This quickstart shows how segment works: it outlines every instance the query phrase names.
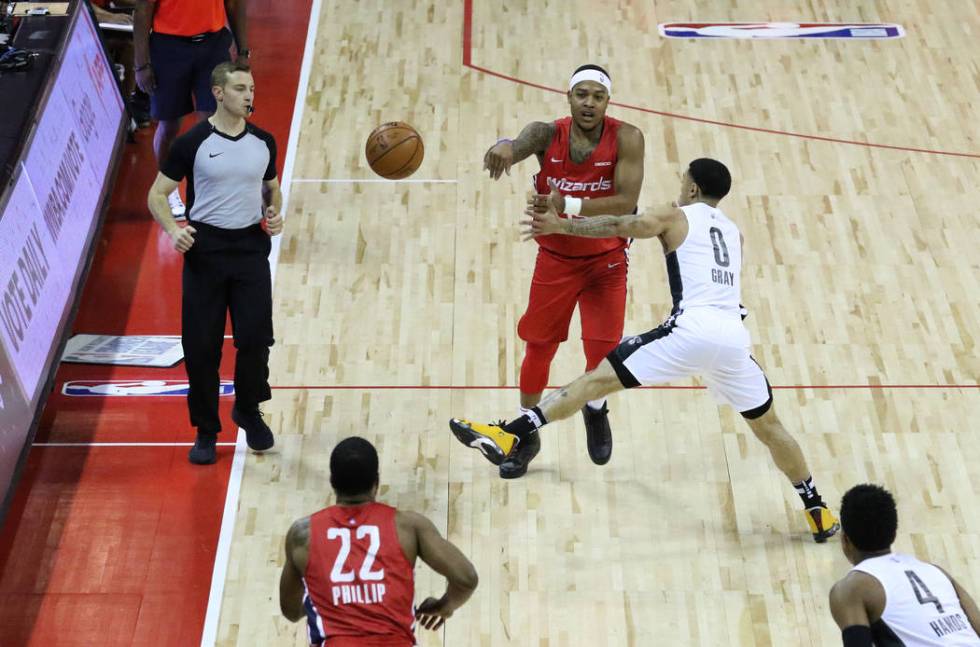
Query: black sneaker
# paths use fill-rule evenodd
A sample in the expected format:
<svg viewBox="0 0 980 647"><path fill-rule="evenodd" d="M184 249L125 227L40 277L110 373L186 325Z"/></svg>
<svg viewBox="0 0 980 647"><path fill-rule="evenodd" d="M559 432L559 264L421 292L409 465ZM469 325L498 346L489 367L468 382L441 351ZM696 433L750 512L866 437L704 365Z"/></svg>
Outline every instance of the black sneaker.
<svg viewBox="0 0 980 647"><path fill-rule="evenodd" d="M257 408L252 411L242 411L235 405L232 410L232 418L235 423L245 430L247 445L254 451L266 451L274 446L274 436L271 430L264 421L262 412Z"/></svg>
<svg viewBox="0 0 980 647"><path fill-rule="evenodd" d="M216 463L216 446L217 434L215 433L198 431L195 443L189 452L188 456L190 463L200 465L208 465Z"/></svg>
<svg viewBox="0 0 980 647"><path fill-rule="evenodd" d="M539 433L535 431L529 434L526 439L520 441L517 447L512 450L507 457L499 466L499 474L501 478L508 479L514 479L523 476L527 471L529 464L540 451L541 446Z"/></svg>
<svg viewBox="0 0 980 647"><path fill-rule="evenodd" d="M612 445L611 431L608 420L608 408L604 402L602 408L598 410L593 409L587 404L581 409L585 423L587 435L587 445L590 458L596 465L605 465L611 457Z"/></svg>

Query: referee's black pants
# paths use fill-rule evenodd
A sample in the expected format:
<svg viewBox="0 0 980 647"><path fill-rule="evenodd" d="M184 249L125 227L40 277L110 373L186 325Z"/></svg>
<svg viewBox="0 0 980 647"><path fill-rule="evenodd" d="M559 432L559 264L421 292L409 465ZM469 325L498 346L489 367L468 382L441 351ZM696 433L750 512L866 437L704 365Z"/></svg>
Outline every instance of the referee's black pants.
<svg viewBox="0 0 980 647"><path fill-rule="evenodd" d="M219 228L198 222L189 222L196 230L194 245L184 255L182 290L182 341L189 384L188 404L191 424L201 431L218 433L221 428L218 405L219 393L219 371L227 312L231 315L234 343L237 350L234 379L236 406L243 411L255 410L258 404L271 398L268 363L269 349L274 344L272 316L271 274L268 260L271 244L269 236L257 225L237 230Z"/></svg>

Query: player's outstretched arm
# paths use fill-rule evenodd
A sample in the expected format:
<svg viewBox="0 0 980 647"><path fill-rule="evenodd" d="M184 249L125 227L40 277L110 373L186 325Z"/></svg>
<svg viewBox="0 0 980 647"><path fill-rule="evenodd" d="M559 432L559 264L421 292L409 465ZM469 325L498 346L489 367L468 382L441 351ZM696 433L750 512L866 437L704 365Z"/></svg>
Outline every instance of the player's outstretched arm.
<svg viewBox="0 0 980 647"><path fill-rule="evenodd" d="M504 139L499 141L486 152L484 159L484 170L488 170L491 178L496 180L506 172L509 176L509 170L512 165L525 159L532 154L543 154L551 142L555 129L554 123L536 122L530 122L521 132L515 140Z"/></svg>
<svg viewBox="0 0 980 647"><path fill-rule="evenodd" d="M528 240L535 237L557 233L581 237L607 238L617 236L627 238L650 238L663 235L675 223L684 221L684 214L680 209L672 205L648 210L642 213L623 216L607 215L584 218L560 218L553 204L549 204L547 211L539 213L535 194L528 194L528 205L524 214L530 218L522 221L522 240Z"/></svg>
<svg viewBox="0 0 980 647"><path fill-rule="evenodd" d="M852 573L836 583L830 591L830 607L832 615L842 632L842 639L843 647L873 647L872 635L870 627L870 621L867 608L869 603L866 597L875 595L868 580L870 576ZM885 602L881 600L882 608Z"/></svg>
<svg viewBox="0 0 980 647"><path fill-rule="evenodd" d="M305 616L303 605L304 587L302 580L309 554L309 516L295 521L288 531L285 542L285 560L280 580L280 606L282 614L289 620L295 622Z"/></svg>
<svg viewBox="0 0 980 647"><path fill-rule="evenodd" d="M447 578L447 589L441 598L427 598L417 608L417 620L425 629L436 630L461 606L470 598L478 584L478 575L473 565L457 547L441 536L438 530L429 519L416 513L401 512L415 529L418 549L418 556L435 571Z"/></svg>

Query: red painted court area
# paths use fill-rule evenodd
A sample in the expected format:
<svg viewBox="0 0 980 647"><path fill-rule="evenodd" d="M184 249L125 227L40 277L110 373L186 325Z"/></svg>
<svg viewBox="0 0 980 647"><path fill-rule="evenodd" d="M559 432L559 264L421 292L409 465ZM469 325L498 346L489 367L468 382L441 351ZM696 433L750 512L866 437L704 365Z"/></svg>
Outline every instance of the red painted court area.
<svg viewBox="0 0 980 647"><path fill-rule="evenodd" d="M187 462L188 446L98 446L94 443L193 443L184 397L66 397L59 393L66 380L184 379L183 367L155 369L66 364L61 366L11 508L0 534L0 645L200 645L234 447L220 446L216 466L196 467ZM157 169L152 154L152 129L145 129L124 150L113 197L73 329L75 333L112 334L180 334L181 261L166 235L154 224L144 202ZM274 134L279 148L278 165L282 172L310 11L311 0L249 0L249 37L257 93L255 123ZM225 431L220 441L234 443L236 430L230 419L231 398L221 403ZM224 380L232 377L234 350L227 339L221 373ZM44 443L66 443L74 446L48 446Z"/></svg>

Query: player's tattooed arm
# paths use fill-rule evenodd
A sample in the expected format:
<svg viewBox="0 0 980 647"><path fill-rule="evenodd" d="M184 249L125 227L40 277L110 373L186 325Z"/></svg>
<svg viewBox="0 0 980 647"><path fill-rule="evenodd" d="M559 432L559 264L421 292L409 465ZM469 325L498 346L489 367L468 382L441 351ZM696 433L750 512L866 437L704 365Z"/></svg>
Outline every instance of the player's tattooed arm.
<svg viewBox="0 0 980 647"><path fill-rule="evenodd" d="M309 516L295 521L287 533L285 544L285 560L280 580L280 605L281 611L286 618L294 622L304 617L305 611L303 606L304 586L302 580L309 554L310 522Z"/></svg>
<svg viewBox="0 0 980 647"><path fill-rule="evenodd" d="M522 231L524 240L555 233L583 237L603 238L612 237L637 238L650 238L663 235L676 223L683 220L683 212L673 205L654 209L641 213L622 216L608 215L583 218L560 218L552 204L544 214L538 211L534 201L534 194L529 194L527 208L524 214L530 218L521 222L524 227Z"/></svg>
<svg viewBox="0 0 980 647"><path fill-rule="evenodd" d="M533 122L525 127L513 142L513 163L521 161L532 154L543 154L550 144L555 130L555 123Z"/></svg>
<svg viewBox="0 0 980 647"><path fill-rule="evenodd" d="M534 153L543 154L551 141L555 127L554 123L532 122L525 127L515 140L504 139L499 141L486 152L484 159L484 170L488 170L492 179L497 179L504 173L509 174L510 167L514 164L523 160Z"/></svg>

